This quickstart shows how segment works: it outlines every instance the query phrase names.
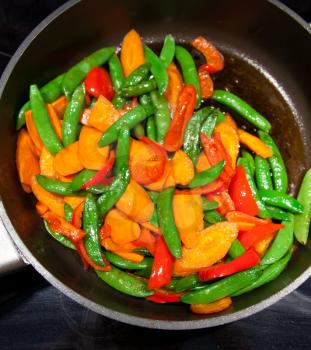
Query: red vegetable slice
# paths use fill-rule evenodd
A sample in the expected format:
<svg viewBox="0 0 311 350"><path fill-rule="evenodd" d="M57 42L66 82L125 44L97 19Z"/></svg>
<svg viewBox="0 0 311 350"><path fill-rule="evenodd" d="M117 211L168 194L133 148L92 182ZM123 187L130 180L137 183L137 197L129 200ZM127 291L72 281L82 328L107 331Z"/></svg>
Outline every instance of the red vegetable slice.
<svg viewBox="0 0 311 350"><path fill-rule="evenodd" d="M114 93L112 82L108 72L103 68L95 67L90 70L85 80L85 85L86 91L88 94L97 98L101 95L105 96L108 100L112 100Z"/></svg>

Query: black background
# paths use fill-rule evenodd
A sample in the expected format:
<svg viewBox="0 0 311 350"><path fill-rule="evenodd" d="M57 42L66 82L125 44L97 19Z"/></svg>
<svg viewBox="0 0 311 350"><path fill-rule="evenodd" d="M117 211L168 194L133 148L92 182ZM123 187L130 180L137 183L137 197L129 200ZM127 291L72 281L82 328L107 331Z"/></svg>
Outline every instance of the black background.
<svg viewBox="0 0 311 350"><path fill-rule="evenodd" d="M13 349L113 349L225 349L311 349L311 280L307 281L302 287L271 307L251 317L231 324L210 329L191 331L161 331L138 328L107 319L94 313L70 300L49 284L30 266L16 273L0 279L0 350ZM0 0L0 73L4 69L10 58L27 34L42 20L56 8L65 2L64 0ZM311 0L284 0L283 2L300 14L307 21L311 22Z"/></svg>

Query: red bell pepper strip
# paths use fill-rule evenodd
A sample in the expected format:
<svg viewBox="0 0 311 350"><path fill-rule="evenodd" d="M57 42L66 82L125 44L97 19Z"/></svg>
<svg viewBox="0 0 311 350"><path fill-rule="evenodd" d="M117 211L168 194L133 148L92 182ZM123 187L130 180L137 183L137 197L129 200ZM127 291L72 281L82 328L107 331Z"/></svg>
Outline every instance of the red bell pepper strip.
<svg viewBox="0 0 311 350"><path fill-rule="evenodd" d="M191 194L207 195L213 193L219 193L225 190L226 187L223 181L217 179L212 182L204 186L194 188L190 189L175 190L175 194Z"/></svg>
<svg viewBox="0 0 311 350"><path fill-rule="evenodd" d="M185 294L184 292L178 293L168 293L164 294L161 292L162 293L158 293L156 290L155 293L152 295L146 298L146 299L155 303L168 303L179 302L181 297L181 296Z"/></svg>
<svg viewBox="0 0 311 350"><path fill-rule="evenodd" d="M178 98L177 106L176 107L171 124L167 133L164 140L164 145L165 149L171 152L179 150L183 146L184 133L187 125L189 121L192 116L196 103L196 90L194 86L190 84L183 86L183 87Z"/></svg>
<svg viewBox="0 0 311 350"><path fill-rule="evenodd" d="M253 196L252 191L248 182L244 168L241 166L237 167L234 175L230 183L229 188L229 193L235 205L236 210L243 212L252 216L258 215L259 211L257 204Z"/></svg>
<svg viewBox="0 0 311 350"><path fill-rule="evenodd" d="M202 146L205 154L211 166L216 165L219 161L225 160L226 162L223 170L219 177L225 184L229 184L230 180L234 173L234 169L232 167L231 157L230 156L225 149L221 141L219 133L216 133L214 137L208 138L204 133L200 133L200 137Z"/></svg>
<svg viewBox="0 0 311 350"><path fill-rule="evenodd" d="M217 278L228 276L241 271L245 270L254 266L258 265L260 261L260 257L252 248L237 258L227 263L221 263L213 266L205 270L201 270L199 273L199 277L201 281L208 281Z"/></svg>
<svg viewBox="0 0 311 350"><path fill-rule="evenodd" d="M113 85L110 77L109 74L104 68L95 67L90 70L90 71L85 79L85 87L86 91L88 94L97 98L101 95L102 95L108 99L108 100L112 100L112 99L114 95Z"/></svg>
<svg viewBox="0 0 311 350"><path fill-rule="evenodd" d="M216 208L216 212L217 210L221 215L225 216L227 213L235 210L235 206L228 192L226 191L222 191L221 193L217 194L208 194L206 197L208 200L215 201L219 204L218 208Z"/></svg>
<svg viewBox="0 0 311 350"><path fill-rule="evenodd" d="M90 266L97 270L103 271L107 271L106 272L111 270L111 268L110 264L107 259L103 256L103 260L105 264L105 266L98 265L93 262L88 255L86 250L85 247L84 242L83 240L79 240L81 241L75 243L75 247L81 258L83 263L84 269L87 269L89 265Z"/></svg>
<svg viewBox="0 0 311 350"><path fill-rule="evenodd" d="M201 96L203 99L207 99L211 97L213 94L214 88L214 84L209 72L210 66L209 68L208 64L204 64L199 67L198 72L200 86L201 92Z"/></svg>
<svg viewBox="0 0 311 350"><path fill-rule="evenodd" d="M84 189L94 185L99 184L107 185L111 183L113 179L113 178L106 179L107 174L112 170L114 164L115 158L115 153L112 149L112 151L110 151L109 157L107 162L103 167L103 168L98 171L91 179L84 183L81 187L81 189Z"/></svg>
<svg viewBox="0 0 311 350"><path fill-rule="evenodd" d="M170 252L162 236L158 236L156 240L155 250L154 255L154 260L151 273L148 284L148 288L151 289L160 288L170 283L172 275L172 270L173 266L174 258Z"/></svg>
<svg viewBox="0 0 311 350"><path fill-rule="evenodd" d="M74 209L72 217L72 222L71 220L72 225L76 227L77 228L81 228L82 224L82 215L84 208L84 202L82 202Z"/></svg>
<svg viewBox="0 0 311 350"><path fill-rule="evenodd" d="M214 45L201 36L196 37L191 43L193 47L194 47L203 54L207 62L208 68L208 72L212 74L217 72L223 69L224 67L224 59L221 53L216 49Z"/></svg>
<svg viewBox="0 0 311 350"><path fill-rule="evenodd" d="M275 224L269 223L267 224L259 225L247 231L240 231L239 234L238 239L245 249L248 249L253 246L260 241L266 238L272 234L275 233L282 228L283 228L283 224Z"/></svg>

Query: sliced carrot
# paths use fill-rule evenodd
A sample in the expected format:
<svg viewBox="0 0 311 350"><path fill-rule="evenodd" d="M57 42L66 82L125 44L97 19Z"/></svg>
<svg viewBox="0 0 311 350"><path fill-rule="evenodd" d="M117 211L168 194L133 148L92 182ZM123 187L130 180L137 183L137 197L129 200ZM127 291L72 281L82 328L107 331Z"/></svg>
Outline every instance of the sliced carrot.
<svg viewBox="0 0 311 350"><path fill-rule="evenodd" d="M210 163L207 158L204 152L201 152L198 158L196 166L196 172L198 173L208 169L211 167Z"/></svg>
<svg viewBox="0 0 311 350"><path fill-rule="evenodd" d="M173 175L176 182L176 184L185 185L189 184L193 178L194 176L194 168L193 163L187 154L181 150L177 150L179 151L176 151L173 158L172 159Z"/></svg>
<svg viewBox="0 0 311 350"><path fill-rule="evenodd" d="M58 117L62 119L66 108L68 104L67 98L63 95L57 99L51 103L51 104L56 112L58 116Z"/></svg>
<svg viewBox="0 0 311 350"><path fill-rule="evenodd" d="M34 152L34 146L31 140L29 135L26 130L22 129L19 133L17 141L16 156L16 163L20 181L22 184L25 191L29 193L31 190L30 186L32 181L32 178L36 175L40 173L39 163L37 155Z"/></svg>
<svg viewBox="0 0 311 350"><path fill-rule="evenodd" d="M142 228L141 231L141 233L138 239L132 242L133 244L139 248L145 248L153 255L154 255L155 245L156 239L155 238L148 229L144 228Z"/></svg>
<svg viewBox="0 0 311 350"><path fill-rule="evenodd" d="M176 183L175 179L173 175L173 171L172 162L173 161L169 160L166 165L164 173L161 178L157 181L147 185L145 185L146 188L152 191L161 191L166 188L171 187L176 185Z"/></svg>
<svg viewBox="0 0 311 350"><path fill-rule="evenodd" d="M104 238L101 242L105 249L112 252L125 259L131 261L136 262L140 262L143 260L144 256L140 254L133 252L133 250L137 248L136 246L130 243L119 245L113 242L111 238L109 236L108 238Z"/></svg>
<svg viewBox="0 0 311 350"><path fill-rule="evenodd" d="M145 223L141 223L141 225L142 227L147 229L154 233L158 234L162 234L161 233L160 229L156 226L148 222L143 222Z"/></svg>
<svg viewBox="0 0 311 350"><path fill-rule="evenodd" d="M238 225L238 229L243 231L248 230L258 225L266 224L271 223L271 219L261 219L244 213L239 211L232 211L230 212L229 212L225 215L226 219L230 222L236 223Z"/></svg>
<svg viewBox="0 0 311 350"><path fill-rule="evenodd" d="M79 157L80 161L84 168L95 170L100 170L104 166L107 161L109 153L109 146L103 147L98 147L98 142L103 133L91 127L83 126L80 133L78 144L79 145L78 150Z"/></svg>
<svg viewBox="0 0 311 350"><path fill-rule="evenodd" d="M56 177L56 173L54 167L54 159L55 157L51 154L48 151L44 146L43 148L40 157L40 173L45 176L52 178L54 178Z"/></svg>
<svg viewBox="0 0 311 350"><path fill-rule="evenodd" d="M127 77L137 68L141 65L145 63L143 44L139 35L133 28L124 36L122 44L121 53L121 61L123 70L126 77Z"/></svg>
<svg viewBox="0 0 311 350"><path fill-rule="evenodd" d="M47 206L51 211L53 213L61 217L64 217L64 201L62 197L49 192L43 189L38 183L35 176L34 178L33 176L31 183L31 187L32 191L39 202L40 202Z"/></svg>
<svg viewBox="0 0 311 350"><path fill-rule="evenodd" d="M62 127L61 122L57 114L57 113L52 104L47 104L47 109L49 114L50 120L57 136L61 141L62 139Z"/></svg>
<svg viewBox="0 0 311 350"><path fill-rule="evenodd" d="M25 113L26 126L30 137L36 147L39 151L39 155L40 154L44 146L42 141L37 130L33 119L31 110L30 110Z"/></svg>
<svg viewBox="0 0 311 350"><path fill-rule="evenodd" d="M111 232L111 238L115 243L120 245L124 243L128 243L138 239L140 235L140 226L136 223L128 218L120 211L116 209L112 209L107 213L105 220L105 225L109 225Z"/></svg>
<svg viewBox="0 0 311 350"><path fill-rule="evenodd" d="M238 129L237 125L234 119L229 113L225 113L225 120L226 124L230 125L233 128L237 131Z"/></svg>
<svg viewBox="0 0 311 350"><path fill-rule="evenodd" d="M181 91L183 84L183 80L181 74L178 69L176 65L172 63L168 66L167 70L168 76L168 85L166 90L165 93L164 93L170 105L172 113L173 112L175 111L179 95Z"/></svg>
<svg viewBox="0 0 311 350"><path fill-rule="evenodd" d="M183 251L182 258L175 260L173 271L174 275L178 275L200 270L201 269L206 268L214 264L225 256L230 248L233 242L237 238L238 232L237 224L226 222L219 222L199 232L197 242L194 248L183 247Z"/></svg>
<svg viewBox="0 0 311 350"><path fill-rule="evenodd" d="M238 129L238 133L240 140L241 143L246 146L252 151L258 155L264 158L268 158L272 156L273 154L272 150L261 140L257 137L241 129Z"/></svg>
<svg viewBox="0 0 311 350"><path fill-rule="evenodd" d="M91 126L103 132L107 130L112 124L118 120L121 116L120 112L118 111L108 99L101 95L100 95L97 101L92 109L91 109L87 119L87 125Z"/></svg>
<svg viewBox="0 0 311 350"><path fill-rule="evenodd" d="M77 141L73 143L64 148L59 152L56 155L54 161L54 167L55 171L61 175L65 176L74 174L78 172L83 169L83 165L80 160L78 152L78 141Z"/></svg>
<svg viewBox="0 0 311 350"><path fill-rule="evenodd" d="M211 303L205 304L192 304L190 307L192 312L199 314L211 314L220 312L225 310L229 308L232 304L232 300L229 296Z"/></svg>
<svg viewBox="0 0 311 350"><path fill-rule="evenodd" d="M232 127L231 123L226 120L230 119L228 118L224 120L226 121L221 122L215 126L215 133L219 133L221 141L224 147L228 153L231 159L232 167L234 170L236 166L236 162L239 152L239 137L237 131L234 127Z"/></svg>
<svg viewBox="0 0 311 350"><path fill-rule="evenodd" d="M47 212L49 211L49 208L44 204L38 201L36 204L36 210L40 216L42 216Z"/></svg>
<svg viewBox="0 0 311 350"><path fill-rule="evenodd" d="M79 205L85 201L85 197L81 196L65 196L64 198L64 202L68 204L74 209L76 209Z"/></svg>
<svg viewBox="0 0 311 350"><path fill-rule="evenodd" d="M139 185L135 180L131 179L130 182L125 191L119 200L116 204L117 208L134 221L140 223L149 221L151 217L154 210L154 206L147 193L142 186Z"/></svg>
<svg viewBox="0 0 311 350"><path fill-rule="evenodd" d="M180 194L178 195L174 195L173 200L173 210L175 222L181 239L184 244L187 248L193 248L198 242L198 236L197 232L202 231L204 226L203 219L203 204L202 199L200 195L186 195Z"/></svg>

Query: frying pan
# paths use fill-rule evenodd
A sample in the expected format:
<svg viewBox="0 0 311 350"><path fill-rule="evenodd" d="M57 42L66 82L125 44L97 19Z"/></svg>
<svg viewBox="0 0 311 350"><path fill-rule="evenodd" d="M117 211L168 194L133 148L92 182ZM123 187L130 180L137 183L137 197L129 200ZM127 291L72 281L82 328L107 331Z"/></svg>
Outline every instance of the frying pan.
<svg viewBox="0 0 311 350"><path fill-rule="evenodd" d="M121 294L107 286L91 271L84 271L77 255L58 244L45 231L41 220L35 212L33 198L22 191L15 167L15 148L16 144L15 119L19 107L28 99L27 94L30 83L41 85L64 71L87 54L100 47L119 44L123 36L130 28L135 27L145 40L157 50L166 33L172 33L179 43L186 43L199 34L208 37L225 54L226 68L217 78L216 87L229 89L246 100L270 120L273 126L272 135L280 147L288 169L291 193L296 194L302 175L311 164L311 94L310 85L311 39L310 30L305 23L291 11L276 1L249 0L188 1L174 0L170 1L160 0L155 1L123 0L105 2L98 0L80 1L74 0L68 2L48 17L27 37L9 63L1 79L0 122L0 191L1 195L0 214L6 228L21 254L54 286L79 303L107 317L138 326L165 329L189 329L209 327L234 321L255 313L272 304L296 288L311 275L311 240L306 247L298 247L288 267L277 280L253 292L234 299L234 306L225 313L212 316L193 315L185 305L158 305Z"/></svg>

